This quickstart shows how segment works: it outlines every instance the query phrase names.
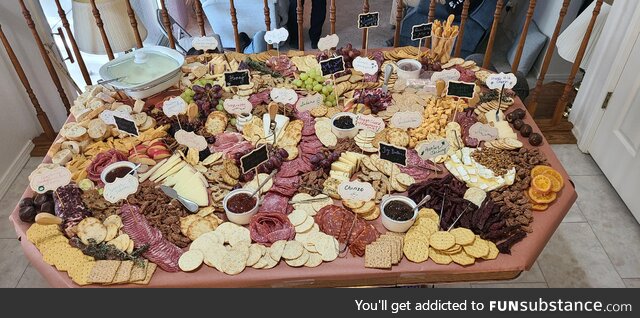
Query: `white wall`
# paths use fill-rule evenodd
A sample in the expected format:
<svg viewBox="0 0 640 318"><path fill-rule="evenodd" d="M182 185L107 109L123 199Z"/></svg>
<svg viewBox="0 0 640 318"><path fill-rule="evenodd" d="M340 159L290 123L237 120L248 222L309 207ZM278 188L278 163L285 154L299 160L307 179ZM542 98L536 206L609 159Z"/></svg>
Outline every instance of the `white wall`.
<svg viewBox="0 0 640 318"><path fill-rule="evenodd" d="M0 194L1 198L6 188L13 180L28 158L30 140L40 134L42 130L39 125L33 108L23 87L16 74L4 48L0 48ZM29 79L32 87L42 107L48 115L55 129L59 129L66 118L66 112L55 87L52 82L29 29L24 19L17 1L0 1L0 22L4 31ZM36 10L30 10L35 20L38 16ZM75 97L69 94L70 101Z"/></svg>

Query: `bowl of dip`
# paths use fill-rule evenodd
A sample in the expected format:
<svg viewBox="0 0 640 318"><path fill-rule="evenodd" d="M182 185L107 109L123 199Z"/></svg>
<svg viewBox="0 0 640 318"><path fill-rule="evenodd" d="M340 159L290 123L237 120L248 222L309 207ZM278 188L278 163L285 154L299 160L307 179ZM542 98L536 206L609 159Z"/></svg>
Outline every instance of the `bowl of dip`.
<svg viewBox="0 0 640 318"><path fill-rule="evenodd" d="M389 231L401 233L406 232L414 223L418 212L412 210L416 207L416 203L408 197L396 195L392 195L382 199L380 207L382 218L381 218L383 226Z"/></svg>
<svg viewBox="0 0 640 318"><path fill-rule="evenodd" d="M404 59L397 62L397 70L398 78L406 80L407 79L418 79L421 73L422 65L419 61L412 59Z"/></svg>
<svg viewBox="0 0 640 318"><path fill-rule="evenodd" d="M259 205L259 199L255 196L251 196L253 190L249 189L237 189L228 193L223 200L223 207L228 220L239 225L245 225L250 223L251 217L257 213Z"/></svg>
<svg viewBox="0 0 640 318"><path fill-rule="evenodd" d="M103 169L100 176L101 180L104 184L115 182L116 178L121 178L125 176L135 168L137 164L127 161L120 161L111 164ZM137 178L137 170L133 175Z"/></svg>
<svg viewBox="0 0 640 318"><path fill-rule="evenodd" d="M341 112L336 114L332 117L331 123L332 123L331 127L332 131L336 136L338 138L353 138L358 134L358 130L355 125L356 119L356 115L352 113L345 112Z"/></svg>

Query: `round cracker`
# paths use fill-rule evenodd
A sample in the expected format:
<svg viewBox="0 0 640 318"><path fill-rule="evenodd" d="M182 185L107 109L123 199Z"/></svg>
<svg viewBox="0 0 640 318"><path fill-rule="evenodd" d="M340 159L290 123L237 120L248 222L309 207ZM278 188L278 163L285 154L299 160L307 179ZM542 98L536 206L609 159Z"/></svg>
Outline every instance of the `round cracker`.
<svg viewBox="0 0 640 318"><path fill-rule="evenodd" d="M455 228L450 231L451 234L455 237L456 243L456 244L463 245L469 245L473 243L476 238L474 233L470 230L466 228L458 227L460 228Z"/></svg>
<svg viewBox="0 0 640 318"><path fill-rule="evenodd" d="M310 230L313 226L315 222L313 218L311 217L307 217L303 223L297 226L295 226L295 230L297 234L298 233L304 232Z"/></svg>
<svg viewBox="0 0 640 318"><path fill-rule="evenodd" d="M88 245L90 239L95 240L95 243L98 244L104 241L107 235L107 229L98 219L92 218L86 218L78 224L78 232L77 234L83 244ZM93 222L85 223L83 227L79 224L88 219L93 219L98 220L97 223Z"/></svg>
<svg viewBox="0 0 640 318"><path fill-rule="evenodd" d="M267 256L266 259L266 265L262 268L266 269L270 269L274 267L278 264L279 264L279 260L275 260L269 256Z"/></svg>
<svg viewBox="0 0 640 318"><path fill-rule="evenodd" d="M232 250L227 252L224 256L220 262L220 267L225 274L232 275L236 275L240 273L245 269L246 259L246 255L236 250Z"/></svg>
<svg viewBox="0 0 640 318"><path fill-rule="evenodd" d="M339 253L337 246L337 242L334 237L324 234L324 237L316 242L315 243L316 248L318 252L321 256L324 261L328 262L332 261L336 259Z"/></svg>
<svg viewBox="0 0 640 318"><path fill-rule="evenodd" d="M308 215L306 211L299 209L294 209L287 217L294 226L297 226L303 223L308 217Z"/></svg>
<svg viewBox="0 0 640 318"><path fill-rule="evenodd" d="M180 220L180 226L181 232L184 236L188 236L188 230L190 225L197 220L201 218L202 217L196 214L191 214L181 219Z"/></svg>
<svg viewBox="0 0 640 318"><path fill-rule="evenodd" d="M306 249L304 248L303 244L297 241L287 241L285 245L285 247L282 254L282 258L286 260L290 260L295 259L301 256Z"/></svg>
<svg viewBox="0 0 640 318"><path fill-rule="evenodd" d="M226 236L226 240L231 246L235 247L239 245L250 245L251 243L250 232L247 228L238 226Z"/></svg>
<svg viewBox="0 0 640 318"><path fill-rule="evenodd" d="M314 197L314 199L319 199L316 201L312 201L311 204L313 208L316 212L320 211L321 209L325 207L333 204L333 199L323 194L319 194Z"/></svg>
<svg viewBox="0 0 640 318"><path fill-rule="evenodd" d="M279 261L282 257L283 252L286 245L287 241L283 240L281 240L274 242L269 249L268 254L275 261Z"/></svg>
<svg viewBox="0 0 640 318"><path fill-rule="evenodd" d="M256 264L259 261L263 254L263 250L260 248L262 245L257 244L253 244L249 246L249 255L246 262L246 266L252 266Z"/></svg>
<svg viewBox="0 0 640 318"><path fill-rule="evenodd" d="M357 209L362 207L365 203L365 201L355 200L342 200L342 205L349 209Z"/></svg>
<svg viewBox="0 0 640 318"><path fill-rule="evenodd" d="M434 249L441 250L447 250L455 245L455 237L451 233L444 231L439 231L432 234L429 238L429 243Z"/></svg>
<svg viewBox="0 0 640 318"><path fill-rule="evenodd" d="M215 268L220 271L221 271L220 263L222 259L227 253L226 248L221 244L215 244L210 246L203 252L204 256L204 263L209 266Z"/></svg>
<svg viewBox="0 0 640 318"><path fill-rule="evenodd" d="M453 254L450 255L451 259L456 263L460 265L465 266L471 265L475 263L475 258L469 255L464 251L460 251L460 252Z"/></svg>
<svg viewBox="0 0 640 318"><path fill-rule="evenodd" d="M192 242L189 247L189 250L198 250L204 253L205 250L211 246L215 244L218 244L220 242L217 242L215 236L210 235L208 234L213 232L210 232L203 235L202 235Z"/></svg>
<svg viewBox="0 0 640 318"><path fill-rule="evenodd" d="M429 246L426 242L414 239L404 240L403 250L404 254L410 262L421 263L425 261L429 258Z"/></svg>
<svg viewBox="0 0 640 318"><path fill-rule="evenodd" d="M123 225L121 217L119 215L113 214L115 215L111 215L108 217L103 221L103 225L108 226L109 224L113 224L117 225L118 230L119 229L123 227Z"/></svg>
<svg viewBox="0 0 640 318"><path fill-rule="evenodd" d="M318 253L309 251L309 256L307 261L304 265L305 267L309 267L311 268L316 267L322 264L323 262L322 256Z"/></svg>
<svg viewBox="0 0 640 318"><path fill-rule="evenodd" d="M203 253L198 250L190 250L183 253L178 260L178 264L180 269L185 272L189 272L194 270L198 268L203 263L204 257Z"/></svg>
<svg viewBox="0 0 640 318"><path fill-rule="evenodd" d="M302 252L300 256L294 259L285 259L285 261L289 266L294 267L299 267L304 266L309 259L309 254L310 254L306 249L302 249Z"/></svg>

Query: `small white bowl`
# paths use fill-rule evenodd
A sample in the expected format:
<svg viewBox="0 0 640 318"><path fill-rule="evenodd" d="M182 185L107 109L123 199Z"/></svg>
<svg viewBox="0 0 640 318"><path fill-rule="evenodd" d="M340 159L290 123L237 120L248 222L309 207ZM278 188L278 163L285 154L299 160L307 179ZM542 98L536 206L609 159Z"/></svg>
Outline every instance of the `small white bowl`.
<svg viewBox="0 0 640 318"><path fill-rule="evenodd" d="M132 169L136 168L136 164L128 161L120 161L110 164L109 166L105 167L101 173L100 177L103 184L107 184L106 179L106 175L113 170L117 168L124 167L128 167ZM135 171L133 175L137 178L137 171Z"/></svg>
<svg viewBox="0 0 640 318"><path fill-rule="evenodd" d="M342 112L335 114L332 118L331 123L331 127L332 131L336 136L338 138L351 138L355 137L358 133L358 129L355 127L356 115L352 113L346 112ZM349 129L345 129L339 128L334 125L334 121L339 118L345 116L347 116L352 118L354 125L354 127Z"/></svg>
<svg viewBox="0 0 640 318"><path fill-rule="evenodd" d="M246 212L242 213L236 213L229 211L227 207L227 203L228 199L240 193L245 193L251 195L254 190L248 189L237 189L230 192L224 197L223 202L223 206L228 220L236 224L241 225L246 225L250 223L251 217L257 213L259 206L259 198L257 199L256 204L254 208Z"/></svg>
<svg viewBox="0 0 640 318"><path fill-rule="evenodd" d="M407 231L414 223L417 215L417 211L415 211L413 216L409 220L403 221L397 221L392 219L385 214L384 209L387 204L392 201L402 201L408 204L413 208L416 208L416 203L411 199L407 197L398 195L391 195L384 197L380 204L380 208L382 217L382 223L385 228L390 231L395 232L402 233Z"/></svg>
<svg viewBox="0 0 640 318"><path fill-rule="evenodd" d="M413 59L404 59L397 62L397 70L398 78L406 80L407 79L418 79L420 75L422 67L421 62ZM415 70L409 71L401 69L403 65L408 65L416 69Z"/></svg>

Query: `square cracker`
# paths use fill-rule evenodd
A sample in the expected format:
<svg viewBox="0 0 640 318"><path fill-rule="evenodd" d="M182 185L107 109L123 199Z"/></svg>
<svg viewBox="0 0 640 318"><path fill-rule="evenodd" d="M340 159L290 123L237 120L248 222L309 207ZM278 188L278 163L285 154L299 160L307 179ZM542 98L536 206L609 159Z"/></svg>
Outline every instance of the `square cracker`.
<svg viewBox="0 0 640 318"><path fill-rule="evenodd" d="M391 248L392 264L394 265L398 264L402 257L402 245L401 238L397 236L381 235L379 239L378 238L378 242L390 242L391 244Z"/></svg>
<svg viewBox="0 0 640 318"><path fill-rule="evenodd" d="M145 260L143 264L139 265L138 265L134 263L129 279L129 282L135 282L140 281L145 279L148 263L149 262Z"/></svg>
<svg viewBox="0 0 640 318"><path fill-rule="evenodd" d="M103 283L103 284L112 282L120 265L121 261L111 260L98 260L95 265L92 269L90 274L87 280L90 283Z"/></svg>
<svg viewBox="0 0 640 318"><path fill-rule="evenodd" d="M135 284L137 284L148 285L150 281L152 278L153 274L156 269L157 265L155 263L149 262L147 266L146 267L146 274L144 280L140 281L132 282Z"/></svg>
<svg viewBox="0 0 640 318"><path fill-rule="evenodd" d="M391 243L386 241L380 241L382 242L377 242L367 245L365 251L365 267L369 268L390 269L392 266Z"/></svg>
<svg viewBox="0 0 640 318"><path fill-rule="evenodd" d="M119 267L112 282L110 283L115 284L119 284L128 282L130 279L131 274L133 266L133 261L127 260L129 261L122 261Z"/></svg>

